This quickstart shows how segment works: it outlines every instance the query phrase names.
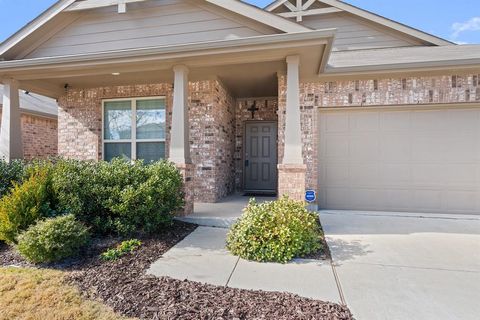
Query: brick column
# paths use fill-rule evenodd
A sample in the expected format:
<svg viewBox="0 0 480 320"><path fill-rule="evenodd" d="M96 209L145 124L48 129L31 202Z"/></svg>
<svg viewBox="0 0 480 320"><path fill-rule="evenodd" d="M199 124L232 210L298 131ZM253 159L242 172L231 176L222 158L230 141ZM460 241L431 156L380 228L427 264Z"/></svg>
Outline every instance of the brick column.
<svg viewBox="0 0 480 320"><path fill-rule="evenodd" d="M183 189L185 204L183 210L177 215L188 215L193 213L194 205L194 166L192 163L190 155L189 133L188 112L188 68L182 65L178 65L173 68L174 74L174 88L173 97L172 120L171 132L170 153L170 161L174 162L182 175L184 184Z"/></svg>
<svg viewBox="0 0 480 320"><path fill-rule="evenodd" d="M288 195L291 198L297 200L304 200L305 188L306 166L303 161L302 151L301 128L299 74L299 56L290 56L286 58L287 66L287 79L285 116L284 153L282 163L278 165L278 196Z"/></svg>
<svg viewBox="0 0 480 320"><path fill-rule="evenodd" d="M305 185L306 169L306 165L302 164L278 164L278 192L279 196L288 195L292 199L298 200L300 201L305 199Z"/></svg>
<svg viewBox="0 0 480 320"><path fill-rule="evenodd" d="M11 79L2 80L4 84L3 103L3 109L1 115L0 140L0 157L7 161L10 161L14 159L23 159L23 148L21 126L21 117L19 101L19 86L18 81Z"/></svg>
<svg viewBox="0 0 480 320"><path fill-rule="evenodd" d="M185 206L176 214L180 216L185 216L193 213L194 209L194 183L195 169L195 165L190 163L191 164L178 164L176 165L181 174L183 178L183 186L182 191L184 195Z"/></svg>

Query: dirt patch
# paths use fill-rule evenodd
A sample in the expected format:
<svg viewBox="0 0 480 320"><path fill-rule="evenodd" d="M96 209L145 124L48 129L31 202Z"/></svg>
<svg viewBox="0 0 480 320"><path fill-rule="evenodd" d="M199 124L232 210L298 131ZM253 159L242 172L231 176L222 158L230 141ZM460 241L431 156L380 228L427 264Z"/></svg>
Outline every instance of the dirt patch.
<svg viewBox="0 0 480 320"><path fill-rule="evenodd" d="M99 299L122 315L147 319L330 319L340 320L354 319L346 306L309 299L286 293L276 293L228 288L187 281L181 281L165 277L158 278L145 274L146 269L165 252L194 230L195 226L177 221L172 228L154 237L140 239L144 242L140 249L113 262L102 261L98 254L119 240L109 239L100 240L82 255L82 259L72 260L61 265L51 265L51 267L70 271L66 281L75 285L89 298ZM18 261L15 257L0 248L0 264L4 262L3 255L7 261Z"/></svg>

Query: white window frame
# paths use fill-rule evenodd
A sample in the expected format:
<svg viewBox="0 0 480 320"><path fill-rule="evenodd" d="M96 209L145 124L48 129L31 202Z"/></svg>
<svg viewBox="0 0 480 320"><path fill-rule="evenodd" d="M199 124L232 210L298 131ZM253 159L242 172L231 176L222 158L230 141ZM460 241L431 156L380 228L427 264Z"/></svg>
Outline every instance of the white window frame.
<svg viewBox="0 0 480 320"><path fill-rule="evenodd" d="M137 121L136 117L137 113L137 101L146 100L151 100L160 99L164 100L165 109L165 122L167 121L167 113L166 96L151 96L147 97L136 97L124 98L102 99L102 155L102 159L105 160L105 144L107 143L111 144L116 143L131 143L131 160L137 160L137 155L136 151L137 147L135 144L145 142L163 142L166 149L166 138L160 139L137 139L136 137ZM114 140L105 140L105 102L116 102L118 101L130 101L132 110L131 125L131 130L132 130L130 139ZM168 127L166 123L165 124L165 135L166 137Z"/></svg>

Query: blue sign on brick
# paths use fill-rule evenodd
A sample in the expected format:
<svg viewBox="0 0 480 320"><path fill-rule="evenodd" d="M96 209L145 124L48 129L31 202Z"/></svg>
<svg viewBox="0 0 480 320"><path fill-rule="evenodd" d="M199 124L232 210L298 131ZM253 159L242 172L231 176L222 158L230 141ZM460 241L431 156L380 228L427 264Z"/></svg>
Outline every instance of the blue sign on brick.
<svg viewBox="0 0 480 320"><path fill-rule="evenodd" d="M316 194L314 190L307 190L305 194L305 200L310 203L315 201L316 199Z"/></svg>

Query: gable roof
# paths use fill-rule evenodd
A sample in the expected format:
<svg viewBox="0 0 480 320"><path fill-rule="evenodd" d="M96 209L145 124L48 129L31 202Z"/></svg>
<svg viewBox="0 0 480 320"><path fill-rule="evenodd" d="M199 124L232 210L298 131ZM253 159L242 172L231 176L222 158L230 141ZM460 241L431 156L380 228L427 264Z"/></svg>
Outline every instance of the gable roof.
<svg viewBox="0 0 480 320"><path fill-rule="evenodd" d="M58 106L55 100L44 96L29 92L29 93L19 89L20 107L21 111L25 113L43 116L47 117L56 118L58 113ZM4 86L0 84L0 98L3 94ZM0 110L1 112L2 102L0 99Z"/></svg>
<svg viewBox="0 0 480 320"><path fill-rule="evenodd" d="M274 14L265 11L256 7L237 0L197 0L193 2L210 4L231 12L259 22L273 28L286 33L308 31L311 29ZM53 5L17 32L0 44L0 56L4 54L24 40L32 33L40 28L53 19L63 11L67 11L69 7L73 5L77 2L82 3L89 1L94 1L98 3L98 7L111 6L117 3L113 1L83 0L82 1L74 0L60 0ZM124 0L124 2L133 2L133 0ZM149 0L135 0L136 2Z"/></svg>
<svg viewBox="0 0 480 320"><path fill-rule="evenodd" d="M451 42L417 29L395 21L382 16L338 0L309 0L304 6L310 6L312 3L317 2L331 7L338 10L346 12L381 25L418 39L433 45L441 46L448 45L455 45ZM276 0L265 7L265 10L272 11L283 5L287 5L289 7L295 7L287 0Z"/></svg>

